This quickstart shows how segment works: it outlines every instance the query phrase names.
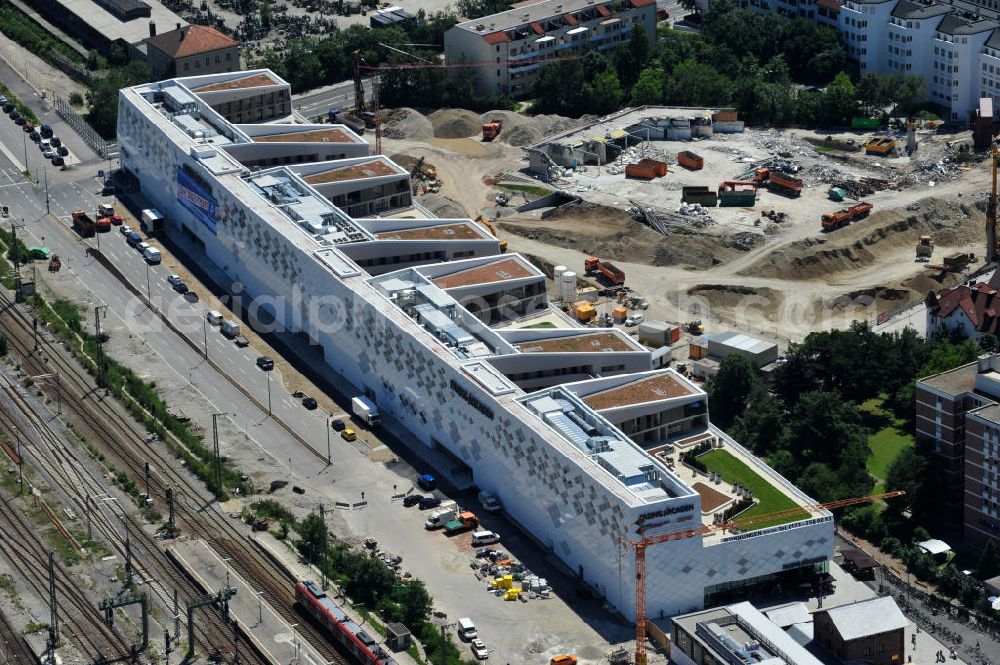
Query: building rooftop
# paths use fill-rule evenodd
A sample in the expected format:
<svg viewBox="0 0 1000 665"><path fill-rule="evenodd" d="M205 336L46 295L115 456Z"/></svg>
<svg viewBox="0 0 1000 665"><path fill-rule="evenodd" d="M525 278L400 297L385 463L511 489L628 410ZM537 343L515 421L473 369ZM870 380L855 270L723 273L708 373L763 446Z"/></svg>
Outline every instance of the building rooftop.
<svg viewBox="0 0 1000 665"><path fill-rule="evenodd" d="M496 261L464 269L432 279L433 283L443 289L469 286L532 277L536 276L536 273L530 270L518 260L513 257L509 257Z"/></svg>
<svg viewBox="0 0 1000 665"><path fill-rule="evenodd" d="M910 0L900 0L891 13L892 17L909 20L919 20L931 18L944 15L952 12L952 6L933 3L929 4L925 4L914 2Z"/></svg>
<svg viewBox="0 0 1000 665"><path fill-rule="evenodd" d="M952 396L958 396L968 392L972 392L975 388L975 381L977 373L977 363L973 362L954 369L924 378L918 379L918 383L941 391Z"/></svg>
<svg viewBox="0 0 1000 665"><path fill-rule="evenodd" d="M776 348L776 344L755 338L742 333L732 332L725 332L711 337L711 341L736 349L744 350L750 353L757 354Z"/></svg>
<svg viewBox="0 0 1000 665"><path fill-rule="evenodd" d="M588 405L597 410L656 401L677 397L698 394L694 389L671 373L663 373L634 381L623 385L587 395L582 398Z"/></svg>
<svg viewBox="0 0 1000 665"><path fill-rule="evenodd" d="M186 21L156 0L139 3L149 6L148 20L123 20L113 12L126 11L132 12L136 10L134 3L128 2L125 6L110 2L106 4L92 0L59 0L60 7L74 15L82 24L87 25L110 41L122 40L130 44L141 44L149 37L149 22L162 26L189 25Z"/></svg>
<svg viewBox="0 0 1000 665"><path fill-rule="evenodd" d="M440 225L433 225L374 233L379 240L465 240L488 239L473 224L459 222Z"/></svg>
<svg viewBox="0 0 1000 665"><path fill-rule="evenodd" d="M240 45L238 41L211 27L200 25L188 25L147 38L147 43L169 56L173 58L180 58L227 48Z"/></svg>
<svg viewBox="0 0 1000 665"><path fill-rule="evenodd" d="M192 88L192 92L203 93L230 90L280 85L282 83L266 72L256 72L250 75L234 78L226 81L204 85L199 87Z"/></svg>
<svg viewBox="0 0 1000 665"><path fill-rule="evenodd" d="M406 175L406 172L395 166L383 157L377 157L363 163L345 166L339 166L333 165L327 170L303 176L304 181L312 185L397 175Z"/></svg>
<svg viewBox="0 0 1000 665"><path fill-rule="evenodd" d="M594 10L600 15L609 16L615 12L614 7L617 3L612 1L598 2L591 0L544 0L537 2L519 4L516 8L495 14L459 23L454 27L482 34L485 38L521 26L531 26L534 33L543 35L546 31L540 27L536 28L532 25L551 19L559 19L560 27L567 27L575 24L562 18L568 15L572 17L575 12ZM626 0L630 8L654 4L654 0ZM508 37L500 41L510 41Z"/></svg>
<svg viewBox="0 0 1000 665"><path fill-rule="evenodd" d="M910 622L902 613L891 596L884 596L868 600L823 610L830 618L834 626L842 638L847 641L863 638L906 628Z"/></svg>
<svg viewBox="0 0 1000 665"><path fill-rule="evenodd" d="M993 423L1000 424L1000 404L989 404L969 411L967 415L974 415L982 419Z"/></svg>
<svg viewBox="0 0 1000 665"><path fill-rule="evenodd" d="M316 129L294 132L281 132L270 134L250 136L254 142L310 143L352 143L357 142L355 138L339 128L331 127L332 128ZM199 88L199 92L205 91ZM277 130L282 126L276 126Z"/></svg>
<svg viewBox="0 0 1000 665"><path fill-rule="evenodd" d="M634 346L626 341L620 334L613 332L600 332L575 335L545 338L513 344L515 348L522 353L587 353L608 351L613 352L629 352L637 350Z"/></svg>
<svg viewBox="0 0 1000 665"><path fill-rule="evenodd" d="M1000 23L991 20L979 18L971 19L953 13L946 16L937 27L936 31L944 34L953 35L970 35L993 30L1000 26Z"/></svg>

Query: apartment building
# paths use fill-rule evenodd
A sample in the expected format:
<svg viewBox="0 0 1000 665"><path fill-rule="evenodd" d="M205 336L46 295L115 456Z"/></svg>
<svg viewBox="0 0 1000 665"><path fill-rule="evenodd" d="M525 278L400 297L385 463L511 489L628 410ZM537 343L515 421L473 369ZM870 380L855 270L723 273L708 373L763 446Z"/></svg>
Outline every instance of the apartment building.
<svg viewBox="0 0 1000 665"><path fill-rule="evenodd" d="M990 538L1000 540L1000 520L997 475L1000 456L997 452L1000 428L1000 356L992 355L958 368L918 380L916 387L916 433L918 445L926 446L938 456L938 468L942 485L941 500L963 520L966 543L976 548Z"/></svg>
<svg viewBox="0 0 1000 665"><path fill-rule="evenodd" d="M816 0L815 4L782 0L741 0L743 6L759 13L777 12L810 19L838 30L849 58L857 62L860 73L897 74L923 77L927 82L927 99L941 107L943 118L959 122L977 109L981 98L991 98L995 109L1000 107L1000 0L938 2L934 0ZM710 0L697 0L696 5L706 10Z"/></svg>
<svg viewBox="0 0 1000 665"><path fill-rule="evenodd" d="M774 585L775 579L807 579L825 571L834 543L833 515L711 423L707 394L697 385L663 365L663 359L620 330L582 328L548 300L546 275L520 255L503 253L489 230L470 219L436 219L418 207L358 219L348 214L355 191L364 202L381 201L409 175L342 125L306 125L295 113L270 120L230 120L218 111L246 98L286 99L289 85L267 70L174 79L120 90L118 132L122 170L165 217L165 234L183 234L204 245L205 256L287 329L309 335L331 369L377 404L393 431L417 451L426 447L446 456L481 489L497 493L509 518L626 616L635 616L636 573L632 556L620 557L622 543L643 534L691 534L659 545L646 553L648 614L669 616ZM743 468L803 511L761 528L718 529L724 510L747 498L747 489L688 467L681 458L685 452L706 447ZM327 149L351 152L343 160L328 160Z"/></svg>
<svg viewBox="0 0 1000 665"><path fill-rule="evenodd" d="M492 15L457 24L445 33L445 57L448 64L469 63L473 65L462 70L472 72L477 92L481 94L508 94L516 99L529 95L538 72L547 62L591 48L606 52L629 40L633 30L644 30L651 45L655 41L656 19L656 0L545 0Z"/></svg>

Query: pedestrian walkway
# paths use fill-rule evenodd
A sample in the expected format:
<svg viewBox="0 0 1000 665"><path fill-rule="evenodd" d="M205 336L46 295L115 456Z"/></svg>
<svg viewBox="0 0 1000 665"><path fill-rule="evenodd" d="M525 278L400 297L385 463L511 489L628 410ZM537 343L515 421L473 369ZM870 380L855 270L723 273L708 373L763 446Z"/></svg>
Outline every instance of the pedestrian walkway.
<svg viewBox="0 0 1000 665"><path fill-rule="evenodd" d="M206 594L215 593L227 587L236 589L236 593L229 601L229 612L244 636L275 665L284 665L296 659L300 665L326 665L327 661L304 639L295 631L295 627L280 616L270 604L263 599L247 581L231 570L228 564L208 545L199 539L176 542L167 548L168 554L179 563Z"/></svg>

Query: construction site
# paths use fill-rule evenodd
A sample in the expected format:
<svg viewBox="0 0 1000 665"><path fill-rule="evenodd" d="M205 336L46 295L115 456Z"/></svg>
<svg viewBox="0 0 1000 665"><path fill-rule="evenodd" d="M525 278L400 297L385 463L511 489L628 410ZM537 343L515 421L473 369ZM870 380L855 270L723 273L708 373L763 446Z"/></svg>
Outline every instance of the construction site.
<svg viewBox="0 0 1000 665"><path fill-rule="evenodd" d="M881 317L925 296L929 290L956 284L983 262L989 168L971 149L971 132L943 133L932 123L915 124L892 131L855 130L834 132L748 128L728 109L640 107L602 118L530 117L504 111L477 114L460 110L440 110L426 117L408 108L383 111L383 137L388 155L435 166L431 187L418 183L417 201L439 214L488 218L513 250L533 257L544 271L561 265L580 275L580 286L595 303L596 322L607 322L621 298L607 288L623 286L584 269L588 256L613 261L628 278L629 305L645 304L644 317L679 324L704 319L712 332L741 329L782 344L802 339L808 332Z"/></svg>

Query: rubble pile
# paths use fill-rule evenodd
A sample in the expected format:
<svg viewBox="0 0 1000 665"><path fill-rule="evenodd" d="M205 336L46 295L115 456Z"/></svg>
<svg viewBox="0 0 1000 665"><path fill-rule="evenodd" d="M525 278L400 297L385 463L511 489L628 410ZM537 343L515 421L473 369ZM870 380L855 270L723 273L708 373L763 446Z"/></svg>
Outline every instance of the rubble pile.
<svg viewBox="0 0 1000 665"><path fill-rule="evenodd" d="M763 234L745 231L730 234L724 237L722 241L723 245L744 251L748 251L763 244L767 239Z"/></svg>
<svg viewBox="0 0 1000 665"><path fill-rule="evenodd" d="M833 183L833 186L838 187L845 190L849 197L857 199L874 194L876 192L893 188L893 184L888 180L865 177L858 180L847 180Z"/></svg>

